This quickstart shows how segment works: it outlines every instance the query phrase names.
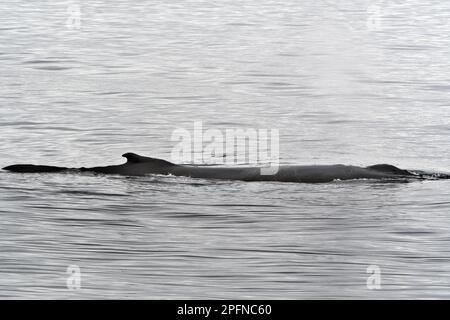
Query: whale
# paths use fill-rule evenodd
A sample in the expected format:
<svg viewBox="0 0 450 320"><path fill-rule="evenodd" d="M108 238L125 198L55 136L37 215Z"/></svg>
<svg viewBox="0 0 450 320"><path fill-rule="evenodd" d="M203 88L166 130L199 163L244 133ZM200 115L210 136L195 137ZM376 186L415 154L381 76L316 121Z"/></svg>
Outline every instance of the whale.
<svg viewBox="0 0 450 320"><path fill-rule="evenodd" d="M7 166L3 170L16 173L65 173L84 172L109 175L142 176L151 174L181 176L193 178L250 181L272 181L306 183L321 183L342 180L372 179L379 180L397 180L450 179L450 175L442 173L427 173L423 171L415 171L405 170L389 164L378 164L365 167L338 164L334 165L280 165L273 174L262 174L261 167L225 166L185 165L177 164L161 159L143 156L131 152L121 155L128 161L119 165L74 168L44 165L22 164Z"/></svg>

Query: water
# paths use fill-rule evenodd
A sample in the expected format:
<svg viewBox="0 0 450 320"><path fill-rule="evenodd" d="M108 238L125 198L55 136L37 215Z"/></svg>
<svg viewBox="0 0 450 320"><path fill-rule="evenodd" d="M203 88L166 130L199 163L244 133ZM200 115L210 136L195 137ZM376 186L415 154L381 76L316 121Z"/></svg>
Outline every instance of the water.
<svg viewBox="0 0 450 320"><path fill-rule="evenodd" d="M405 168L449 172L450 57L449 1L313 1L230 1L213 3L209 1L114 1L67 2L10 0L0 3L0 166L23 162L75 166L87 166L121 163L120 154L130 151L169 160L172 147L171 134L176 128L192 129L194 121L203 121L204 128L279 128L281 162L293 164L343 164L366 165L385 162ZM450 298L450 181L395 183L361 181L308 184L210 181L154 176L135 178L61 174L20 175L1 172L0 177L0 297L7 298ZM68 265L78 265L81 271L81 290L69 290L66 285ZM366 287L369 265L381 268L381 290L371 290ZM71 15L79 9L81 14L80 28Z"/></svg>

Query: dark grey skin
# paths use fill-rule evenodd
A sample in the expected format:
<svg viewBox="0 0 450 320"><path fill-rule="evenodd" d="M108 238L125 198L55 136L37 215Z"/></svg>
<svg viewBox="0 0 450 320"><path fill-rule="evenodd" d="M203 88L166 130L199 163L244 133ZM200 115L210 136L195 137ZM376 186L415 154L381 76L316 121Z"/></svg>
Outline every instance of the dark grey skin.
<svg viewBox="0 0 450 320"><path fill-rule="evenodd" d="M82 172L89 172L103 174L114 174L130 176L140 176L150 174L158 174L190 177L195 178L252 181L270 181L311 183L330 182L336 180L369 179L385 179L389 180L414 179L449 179L450 175L442 174L430 174L418 173L400 169L391 165L383 164L365 167L338 165L296 166L280 166L277 173L270 175L262 175L260 167L226 167L206 166L178 165L164 160L142 156L132 153L127 153L123 155L127 160L125 164L99 167L83 168L73 168L24 164L14 165L3 168L8 171L22 173Z"/></svg>

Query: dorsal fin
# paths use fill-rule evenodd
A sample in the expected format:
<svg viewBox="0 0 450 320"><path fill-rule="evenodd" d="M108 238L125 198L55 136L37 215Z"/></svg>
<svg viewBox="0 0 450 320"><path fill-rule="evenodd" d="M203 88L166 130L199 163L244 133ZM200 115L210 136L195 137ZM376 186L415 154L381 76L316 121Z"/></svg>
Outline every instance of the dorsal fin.
<svg viewBox="0 0 450 320"><path fill-rule="evenodd" d="M121 156L124 157L127 159L127 162L134 163L146 162L146 159L149 159L147 158L134 153L126 153Z"/></svg>
<svg viewBox="0 0 450 320"><path fill-rule="evenodd" d="M386 164L378 164L376 165L368 166L367 169L369 169L385 173L395 174L404 175L409 175L411 174L409 171L401 169L392 165Z"/></svg>
<svg viewBox="0 0 450 320"><path fill-rule="evenodd" d="M127 163L143 163L148 162L158 164L162 166L172 166L176 165L168 161L156 158L147 157L138 155L139 154L131 153L126 153L121 156L124 157L127 159Z"/></svg>

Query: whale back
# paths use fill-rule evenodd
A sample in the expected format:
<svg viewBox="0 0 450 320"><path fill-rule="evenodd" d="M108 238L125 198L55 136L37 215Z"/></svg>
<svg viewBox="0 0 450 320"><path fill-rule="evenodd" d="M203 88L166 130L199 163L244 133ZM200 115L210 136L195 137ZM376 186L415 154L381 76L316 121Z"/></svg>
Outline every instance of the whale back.
<svg viewBox="0 0 450 320"><path fill-rule="evenodd" d="M45 165L19 164L16 164L18 165L13 165L3 168L3 170L7 170L7 171L19 173L51 173L60 172L70 169L66 167L47 166Z"/></svg>
<svg viewBox="0 0 450 320"><path fill-rule="evenodd" d="M172 167L178 167L177 165L165 160L154 158L141 156L134 153L126 153L122 155L128 160L125 164L119 165L104 166L85 168L86 167L76 168L58 167L54 166L40 165L24 164L14 165L3 168L3 169L11 172L24 173L49 173L60 172L68 170L77 170L83 172L90 172L106 174L116 174L137 175L141 175L149 173L166 174L170 174Z"/></svg>

